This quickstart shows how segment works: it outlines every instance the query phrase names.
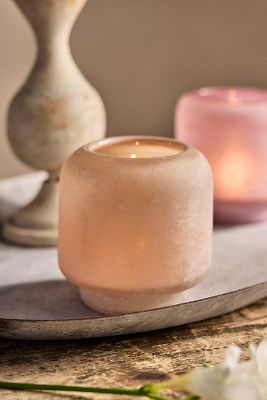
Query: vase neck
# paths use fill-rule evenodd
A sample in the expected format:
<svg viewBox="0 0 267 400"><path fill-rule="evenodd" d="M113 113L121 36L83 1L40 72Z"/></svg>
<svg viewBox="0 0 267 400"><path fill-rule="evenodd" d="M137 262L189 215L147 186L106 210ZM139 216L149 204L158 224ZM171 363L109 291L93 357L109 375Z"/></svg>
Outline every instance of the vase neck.
<svg viewBox="0 0 267 400"><path fill-rule="evenodd" d="M87 0L28 0L14 0L21 10L31 25L36 37L37 43L41 51L46 52L56 51L60 47L65 44L68 43L70 34L74 23Z"/></svg>
<svg viewBox="0 0 267 400"><path fill-rule="evenodd" d="M49 34L47 35L42 33L36 35L37 46L38 46L37 60L45 60L49 61L50 59L59 58L63 56L68 58L70 55L69 42L69 38L70 32L64 31L59 31L54 34Z"/></svg>
<svg viewBox="0 0 267 400"><path fill-rule="evenodd" d="M48 95L52 93L59 93L66 88L66 82L76 81L76 84L84 84L84 79L82 75L79 71L72 57L69 46L69 37L74 23L87 0L14 0L29 22L35 34L38 47L38 51L36 61L30 74L22 90L28 93L33 93L41 95Z"/></svg>

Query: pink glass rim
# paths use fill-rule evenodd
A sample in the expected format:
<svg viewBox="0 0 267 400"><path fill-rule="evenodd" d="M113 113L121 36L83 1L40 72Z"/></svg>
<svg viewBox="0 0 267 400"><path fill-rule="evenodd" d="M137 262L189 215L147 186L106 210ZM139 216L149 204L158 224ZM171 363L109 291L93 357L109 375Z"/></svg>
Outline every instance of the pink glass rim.
<svg viewBox="0 0 267 400"><path fill-rule="evenodd" d="M210 104L224 106L231 106L233 105L227 102L227 97L231 92L236 93L238 101L240 101L238 105L245 106L250 106L262 104L263 105L267 105L267 90L260 88L253 87L231 86L208 86L197 89L188 92L183 95L182 98L189 98L196 101L200 100L203 104L206 102Z"/></svg>
<svg viewBox="0 0 267 400"><path fill-rule="evenodd" d="M150 136L129 136L118 136L107 138L101 139L90 143L83 146L83 149L91 154L101 157L105 157L112 158L118 160L129 160L132 162L139 162L144 161L148 162L149 160L174 158L178 157L186 152L190 148L186 144L171 138L164 137ZM136 141L145 143L150 142L152 145L154 141L155 144L169 145L173 145L177 147L180 151L175 154L145 158L139 158L119 157L108 154L103 154L97 151L97 150L110 145L117 144L126 143Z"/></svg>

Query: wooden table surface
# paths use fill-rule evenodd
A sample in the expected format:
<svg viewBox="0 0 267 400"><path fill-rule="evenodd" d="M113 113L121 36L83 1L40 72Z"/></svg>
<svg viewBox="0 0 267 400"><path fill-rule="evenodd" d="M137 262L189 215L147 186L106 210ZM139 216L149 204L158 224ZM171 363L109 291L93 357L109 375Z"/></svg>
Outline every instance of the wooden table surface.
<svg viewBox="0 0 267 400"><path fill-rule="evenodd" d="M205 362L216 363L220 362L223 358L226 347L233 343L240 345L244 351L243 358L248 354L248 347L251 342L258 343L263 337L267 337L267 298L249 307L221 317L188 326L143 334L138 334L126 337L78 341L46 342L24 342L9 340L0 340L0 379L38 383L118 386L123 385L131 387L139 386L147 382L155 382L173 377L192 367L199 366ZM29 392L14 392L3 390L0 394L1 400L63 400L102 399L108 396L96 395Z"/></svg>

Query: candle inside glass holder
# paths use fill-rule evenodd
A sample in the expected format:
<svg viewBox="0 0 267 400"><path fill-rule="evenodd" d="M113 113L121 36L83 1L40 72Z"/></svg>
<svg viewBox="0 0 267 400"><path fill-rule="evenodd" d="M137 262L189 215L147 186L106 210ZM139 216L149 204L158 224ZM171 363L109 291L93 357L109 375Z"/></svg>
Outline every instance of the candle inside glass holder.
<svg viewBox="0 0 267 400"><path fill-rule="evenodd" d="M179 143L164 141L157 140L156 142L152 140L148 139L144 139L140 140L129 140L126 142L122 141L121 143L109 144L101 146L97 145L96 149L94 150L97 154L101 154L121 158L145 158L164 157L181 153L185 150L185 146Z"/></svg>
<svg viewBox="0 0 267 400"><path fill-rule="evenodd" d="M178 293L195 285L204 278L211 265L211 247L213 200L212 179L209 165L203 155L196 150L174 140L165 138L129 137L118 137L95 142L80 148L68 159L63 168L60 179L59 258L60 267L67 278L80 288L81 296L85 304L98 311L110 314L117 314L138 311L175 304Z"/></svg>
<svg viewBox="0 0 267 400"><path fill-rule="evenodd" d="M211 165L214 174L215 192L215 218L217 222L226 223L241 223L261 221L267 218L267 91L253 88L227 87L210 87L187 93L178 102L176 113L176 137L198 148L207 158Z"/></svg>

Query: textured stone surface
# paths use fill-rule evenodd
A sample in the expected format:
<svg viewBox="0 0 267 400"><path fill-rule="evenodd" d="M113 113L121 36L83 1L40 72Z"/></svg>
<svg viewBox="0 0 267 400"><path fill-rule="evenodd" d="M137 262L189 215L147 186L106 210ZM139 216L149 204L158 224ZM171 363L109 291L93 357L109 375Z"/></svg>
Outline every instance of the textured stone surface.
<svg viewBox="0 0 267 400"><path fill-rule="evenodd" d="M138 386L147 381L157 381L170 378L186 370L206 362L217 363L221 361L224 355L225 348L232 343L240 345L245 351L243 356L248 355L248 346L250 342L258 343L267 333L267 299L240 311L225 316L180 328L170 329L147 334L140 334L122 338L99 339L93 340L58 342L22 342L7 340L0 340L0 379L18 380L29 382L89 385L126 385L130 387ZM89 398L104 399L102 395L98 396L92 395L15 392L4 390L0 392L1 400L80 400Z"/></svg>

